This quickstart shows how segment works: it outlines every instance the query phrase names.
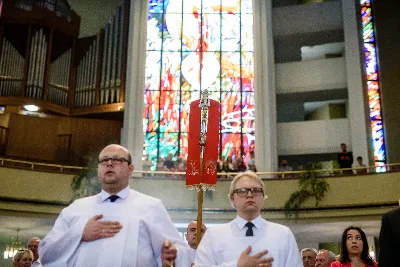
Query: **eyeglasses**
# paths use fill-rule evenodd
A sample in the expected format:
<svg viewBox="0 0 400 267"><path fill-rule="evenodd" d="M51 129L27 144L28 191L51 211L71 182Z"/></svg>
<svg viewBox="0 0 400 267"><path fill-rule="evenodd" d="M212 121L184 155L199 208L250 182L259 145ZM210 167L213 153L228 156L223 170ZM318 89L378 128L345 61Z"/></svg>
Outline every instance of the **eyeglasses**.
<svg viewBox="0 0 400 267"><path fill-rule="evenodd" d="M261 188L241 188L234 190L234 193L237 193L238 196L243 197L247 196L249 191L250 191L253 196L258 196L263 194L263 189Z"/></svg>
<svg viewBox="0 0 400 267"><path fill-rule="evenodd" d="M127 162L129 164L131 163L126 159L122 157L104 157L106 158L102 158L98 160L98 163L101 165L107 165L110 160L111 160L112 164L116 165L120 164L124 162Z"/></svg>

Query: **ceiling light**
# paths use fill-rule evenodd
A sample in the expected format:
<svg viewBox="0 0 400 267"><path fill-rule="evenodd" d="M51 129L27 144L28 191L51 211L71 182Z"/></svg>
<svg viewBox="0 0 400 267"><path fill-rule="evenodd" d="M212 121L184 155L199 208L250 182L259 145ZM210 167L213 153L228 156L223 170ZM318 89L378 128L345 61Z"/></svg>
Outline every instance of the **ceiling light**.
<svg viewBox="0 0 400 267"><path fill-rule="evenodd" d="M12 238L10 243L6 245L6 248L3 253L4 257L4 259L12 258L18 251L19 250L23 248L23 247L19 238L19 229L17 229L17 234L16 239Z"/></svg>
<svg viewBox="0 0 400 267"><path fill-rule="evenodd" d="M29 111L34 112L38 111L39 109L39 107L35 105L25 105L24 108Z"/></svg>

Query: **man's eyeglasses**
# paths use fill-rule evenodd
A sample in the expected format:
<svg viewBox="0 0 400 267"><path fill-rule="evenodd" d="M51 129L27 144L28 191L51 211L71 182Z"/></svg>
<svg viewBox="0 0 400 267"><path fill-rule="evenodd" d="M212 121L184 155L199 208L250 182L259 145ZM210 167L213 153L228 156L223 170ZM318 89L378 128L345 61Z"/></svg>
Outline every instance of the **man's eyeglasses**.
<svg viewBox="0 0 400 267"><path fill-rule="evenodd" d="M263 194L263 189L261 188L239 188L234 191L235 194L236 192L238 196L243 197L247 196L249 191L250 191L253 196L258 196Z"/></svg>
<svg viewBox="0 0 400 267"><path fill-rule="evenodd" d="M124 162L127 162L129 164L131 163L126 159L122 157L104 157L106 158L102 158L98 160L98 163L101 165L107 165L110 160L111 160L111 163L115 165L120 164Z"/></svg>

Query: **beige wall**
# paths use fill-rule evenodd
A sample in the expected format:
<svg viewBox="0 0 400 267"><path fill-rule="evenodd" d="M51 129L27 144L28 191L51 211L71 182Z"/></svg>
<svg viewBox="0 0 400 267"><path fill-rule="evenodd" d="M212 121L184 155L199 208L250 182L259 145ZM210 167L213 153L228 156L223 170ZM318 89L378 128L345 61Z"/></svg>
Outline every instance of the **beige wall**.
<svg viewBox="0 0 400 267"><path fill-rule="evenodd" d="M346 111L345 104L326 104L311 113L307 115L306 119L309 120L326 120L335 119L346 118Z"/></svg>

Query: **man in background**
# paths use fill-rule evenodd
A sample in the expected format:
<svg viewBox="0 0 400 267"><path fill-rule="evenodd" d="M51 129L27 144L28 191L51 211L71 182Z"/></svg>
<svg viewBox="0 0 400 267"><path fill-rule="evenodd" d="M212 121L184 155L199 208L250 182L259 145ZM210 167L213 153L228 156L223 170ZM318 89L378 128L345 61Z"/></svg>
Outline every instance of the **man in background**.
<svg viewBox="0 0 400 267"><path fill-rule="evenodd" d="M28 241L27 246L27 248L33 252L33 256L34 256L32 264L32 267L42 267L41 263L40 262L38 251L39 243L40 243L40 239L37 237L33 237Z"/></svg>
<svg viewBox="0 0 400 267"><path fill-rule="evenodd" d="M341 147L342 152L338 154L337 159L338 162L341 169L343 169L352 168L353 160L353 156L352 152L348 152L347 150L347 146L344 142L343 144L342 142ZM345 174L353 174L353 171L351 170L343 170L342 173Z"/></svg>
<svg viewBox="0 0 400 267"><path fill-rule="evenodd" d="M306 267L315 267L316 261L317 252L315 249L309 248L305 248L301 250L301 257L303 262L303 266Z"/></svg>
<svg viewBox="0 0 400 267"><path fill-rule="evenodd" d="M186 240L187 240L189 245L192 249L191 253L192 251L190 258L189 256L191 266L193 265L197 247L197 242L196 238L197 234L197 221L193 221L191 222L190 222L187 228L187 232L185 235ZM201 237L203 237L203 236L206 231L206 226L203 224L202 223L201 230Z"/></svg>
<svg viewBox="0 0 400 267"><path fill-rule="evenodd" d="M330 267L332 262L333 262L336 260L336 256L333 252L326 250L320 250L317 255L316 258L316 263L315 267Z"/></svg>

